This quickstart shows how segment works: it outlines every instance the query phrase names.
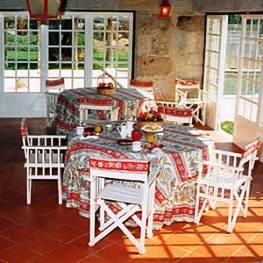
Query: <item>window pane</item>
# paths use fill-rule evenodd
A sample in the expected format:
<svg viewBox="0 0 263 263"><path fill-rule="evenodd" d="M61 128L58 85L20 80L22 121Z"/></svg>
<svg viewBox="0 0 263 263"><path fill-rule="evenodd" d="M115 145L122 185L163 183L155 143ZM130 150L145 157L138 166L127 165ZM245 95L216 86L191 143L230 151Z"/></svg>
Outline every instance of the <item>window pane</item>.
<svg viewBox="0 0 263 263"><path fill-rule="evenodd" d="M65 29L71 30L72 28L72 20L70 19L62 19L61 24L62 26L62 30Z"/></svg>
<svg viewBox="0 0 263 263"><path fill-rule="evenodd" d="M72 45L72 33L70 32L62 32L62 45L64 46L68 45Z"/></svg>
<svg viewBox="0 0 263 263"><path fill-rule="evenodd" d="M60 41L59 33L60 32L49 32L49 45L59 45L59 39Z"/></svg>

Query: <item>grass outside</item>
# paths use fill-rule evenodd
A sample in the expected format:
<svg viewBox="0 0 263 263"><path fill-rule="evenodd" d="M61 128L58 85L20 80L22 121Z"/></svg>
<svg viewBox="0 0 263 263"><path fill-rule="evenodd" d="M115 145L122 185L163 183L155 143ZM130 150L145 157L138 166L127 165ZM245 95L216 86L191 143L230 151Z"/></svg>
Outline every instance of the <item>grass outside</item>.
<svg viewBox="0 0 263 263"><path fill-rule="evenodd" d="M221 123L221 129L223 130L227 133L231 135L233 134L233 128L234 126L233 121L225 121Z"/></svg>

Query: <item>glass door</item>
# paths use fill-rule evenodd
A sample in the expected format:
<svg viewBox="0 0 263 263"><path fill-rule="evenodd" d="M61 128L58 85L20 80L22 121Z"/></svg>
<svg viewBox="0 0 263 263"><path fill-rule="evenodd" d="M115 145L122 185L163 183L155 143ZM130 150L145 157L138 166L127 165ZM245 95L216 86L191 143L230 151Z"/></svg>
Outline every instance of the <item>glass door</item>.
<svg viewBox="0 0 263 263"><path fill-rule="evenodd" d="M206 90L208 94L206 112L206 124L210 127L214 129L219 129L220 125L220 113L221 101L223 93L224 77L225 56L226 48L227 26L228 20L228 16L216 16L209 15L207 18L206 39L205 56L204 81L203 84L204 90Z"/></svg>
<svg viewBox="0 0 263 263"><path fill-rule="evenodd" d="M263 137L263 99L262 95L263 85L262 71L263 61L263 15L244 15L242 18L242 28L241 41L240 56L239 69L238 84L237 101L234 128L234 140L241 146L248 142L253 140L257 137Z"/></svg>

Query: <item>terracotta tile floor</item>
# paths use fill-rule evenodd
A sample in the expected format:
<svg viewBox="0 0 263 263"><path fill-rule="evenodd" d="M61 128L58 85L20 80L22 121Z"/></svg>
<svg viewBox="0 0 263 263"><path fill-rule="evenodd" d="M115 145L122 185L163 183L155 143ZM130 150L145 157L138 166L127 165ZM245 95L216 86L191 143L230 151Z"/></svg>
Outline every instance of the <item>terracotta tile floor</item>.
<svg viewBox="0 0 263 263"><path fill-rule="evenodd" d="M249 214L246 219L240 217L233 234L225 233L226 225L227 208L223 206L214 211L209 211L202 219L200 225L196 225L189 223L175 223L156 232L153 238L146 241L146 253L142 255L137 254L133 245L122 235L121 231L117 230L92 248L88 247L89 231L89 221L78 215L76 210L57 205L56 186L55 182L35 182L33 188L32 206L25 205L25 181L24 158L20 143L19 128L19 119L0 119L0 143L1 147L0 154L0 262L20 263L27 262L57 262L70 263L79 262L83 263L102 262L112 262L116 263L131 262L203 262L263 262L263 165L257 162L254 172L254 179L251 193ZM44 131L45 121L40 119L29 120L32 133L40 133ZM224 143L217 143L217 147L233 149L231 144Z"/></svg>

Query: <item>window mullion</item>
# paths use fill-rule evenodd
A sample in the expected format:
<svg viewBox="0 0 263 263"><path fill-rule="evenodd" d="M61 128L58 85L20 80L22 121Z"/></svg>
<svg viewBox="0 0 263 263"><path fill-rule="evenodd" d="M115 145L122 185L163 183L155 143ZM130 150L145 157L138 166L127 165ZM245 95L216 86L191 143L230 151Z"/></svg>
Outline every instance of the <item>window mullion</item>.
<svg viewBox="0 0 263 263"><path fill-rule="evenodd" d="M89 16L85 18L85 54L84 71L85 69L84 78L84 83L85 87L91 87L92 85L92 76L93 62L92 58L93 48L93 16Z"/></svg>
<svg viewBox="0 0 263 263"><path fill-rule="evenodd" d="M42 24L40 27L40 67L41 85L41 92L44 92L45 82L45 81L48 77L48 55L48 25L46 25Z"/></svg>

